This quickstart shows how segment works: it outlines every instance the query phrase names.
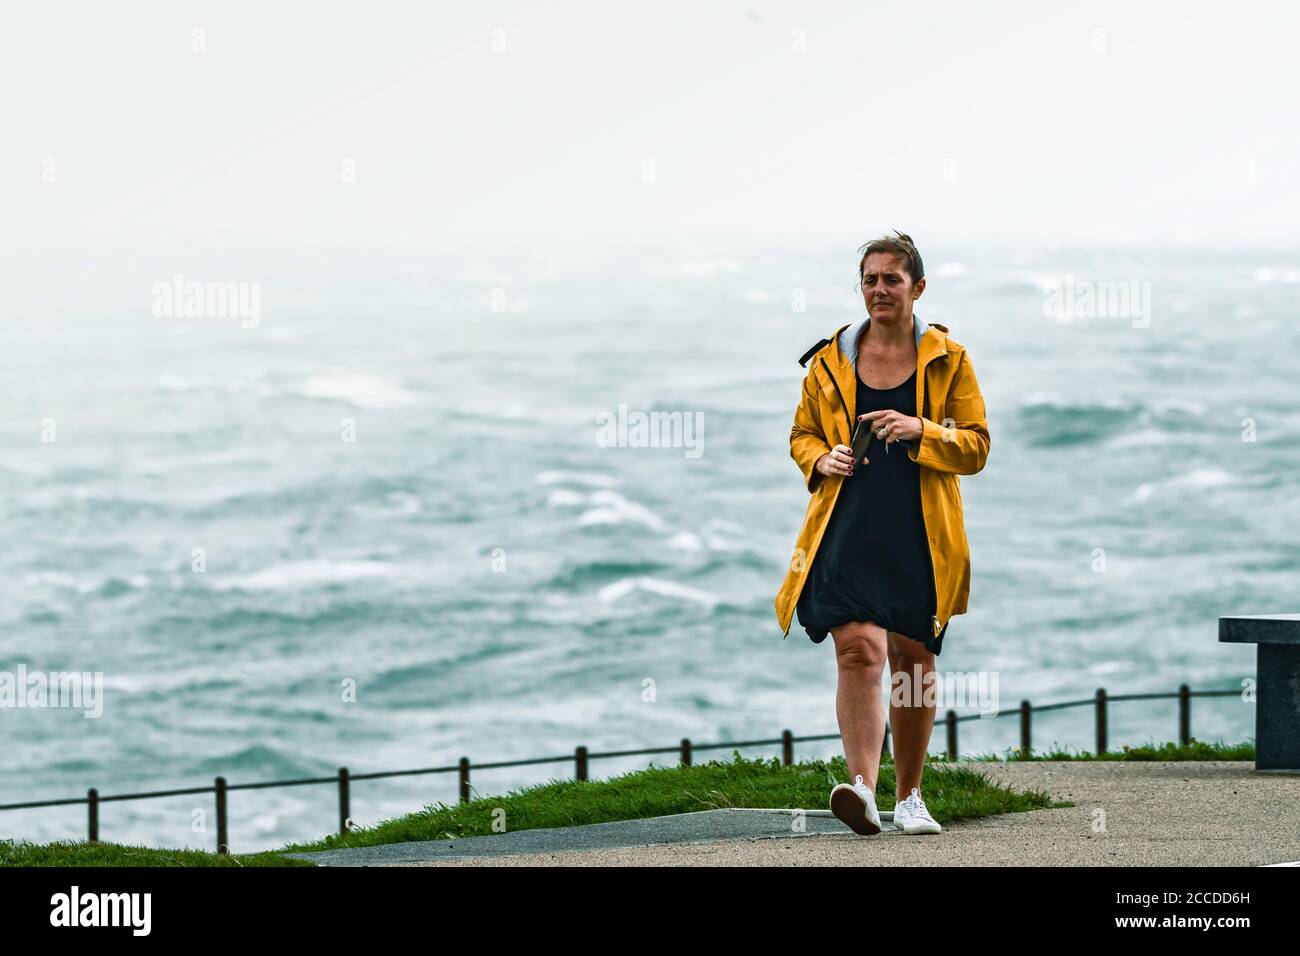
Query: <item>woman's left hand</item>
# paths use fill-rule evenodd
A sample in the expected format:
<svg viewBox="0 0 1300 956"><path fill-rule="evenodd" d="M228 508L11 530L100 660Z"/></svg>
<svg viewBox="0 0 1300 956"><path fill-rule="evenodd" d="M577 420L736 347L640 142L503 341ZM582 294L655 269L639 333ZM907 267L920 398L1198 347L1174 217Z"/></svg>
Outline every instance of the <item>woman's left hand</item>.
<svg viewBox="0 0 1300 956"><path fill-rule="evenodd" d="M858 420L871 420L874 433L888 444L902 440L920 439L924 431L920 417L905 415L895 410L877 410L858 416Z"/></svg>

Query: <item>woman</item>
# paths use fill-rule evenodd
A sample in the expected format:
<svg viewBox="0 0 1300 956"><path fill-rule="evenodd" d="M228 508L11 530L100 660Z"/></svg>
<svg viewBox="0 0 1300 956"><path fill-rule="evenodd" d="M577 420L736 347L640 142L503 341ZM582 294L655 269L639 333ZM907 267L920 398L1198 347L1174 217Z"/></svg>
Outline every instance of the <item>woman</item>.
<svg viewBox="0 0 1300 956"><path fill-rule="evenodd" d="M814 345L799 361L809 367L790 437L791 452L812 494L786 578L774 602L780 626L787 636L794 612L814 643L832 635L838 667L837 716L852 785L840 784L831 791L831 811L861 835L881 832L874 794L885 730L880 693L883 664L888 659L893 686L889 718L893 731L897 791L894 826L906 833L939 833L920 795L922 772L935 715L932 687L936 660L951 616L967 612L970 567L958 475L976 474L985 466L990 444L984 403L969 356L941 324L923 324L912 309L925 287L922 259L910 237L897 232L862 246L858 278L868 316ZM854 461L850 443L856 421L870 422L872 439L860 461Z"/></svg>

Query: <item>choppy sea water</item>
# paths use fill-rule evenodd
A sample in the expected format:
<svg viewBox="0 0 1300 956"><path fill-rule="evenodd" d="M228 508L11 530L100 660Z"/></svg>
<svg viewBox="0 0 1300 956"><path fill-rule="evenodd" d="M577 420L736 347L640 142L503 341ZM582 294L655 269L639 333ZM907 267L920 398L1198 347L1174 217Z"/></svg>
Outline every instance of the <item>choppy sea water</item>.
<svg viewBox="0 0 1300 956"><path fill-rule="evenodd" d="M0 670L103 672L103 716L90 720L74 709L5 708L0 803L211 784L404 768L604 750L835 731L833 650L810 643L795 621L784 643L771 606L808 499L787 444L807 346L862 314L853 290L854 250L745 247L641 249L507 260L473 255L371 284L261 276L264 311L256 328L221 318L155 318L146 295L58 315L13 308L0 326L5 405L0 464ZM1001 706L1178 688L1239 688L1254 672L1254 649L1217 644L1219 615L1297 611L1299 389L1288 339L1300 299L1300 255L1177 248L1024 245L926 251L930 285L916 310L967 346L987 402L992 442L987 468L961 482L973 562L970 612L952 619L938 669L996 674ZM322 836L337 824L332 786L240 791L230 795L230 843L239 852ZM101 839L212 848L210 796L104 804ZM454 774L355 783L352 816L364 825L457 795ZM598 422L627 413L677 412L699 431L673 448L610 443ZM1110 746L1176 737L1174 701L1112 705ZM85 807L0 812L0 836L43 840L83 836ZM1245 740L1255 732L1253 707L1231 698L1193 702L1192 732L1201 739ZM1084 708L1036 716L1035 743L1091 748L1092 712ZM962 752L1000 751L1018 742L1015 718L961 723ZM474 773L484 794L572 773L572 763ZM593 776L627 771L645 758L593 761ZM1116 282L1137 283L1120 309L1099 302ZM798 750L833 755L832 743Z"/></svg>

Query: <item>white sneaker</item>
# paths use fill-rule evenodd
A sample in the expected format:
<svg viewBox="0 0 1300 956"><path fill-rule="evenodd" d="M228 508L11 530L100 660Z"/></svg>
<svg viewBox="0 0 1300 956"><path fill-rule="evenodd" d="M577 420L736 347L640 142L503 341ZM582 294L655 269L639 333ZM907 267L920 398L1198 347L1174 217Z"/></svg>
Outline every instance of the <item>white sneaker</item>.
<svg viewBox="0 0 1300 956"><path fill-rule="evenodd" d="M881 833L881 823L872 791L865 785L862 775L858 774L853 784L838 784L832 790L830 796L830 809L835 816L860 835L873 835Z"/></svg>
<svg viewBox="0 0 1300 956"><path fill-rule="evenodd" d="M910 794L903 800L897 802L894 811L893 822L895 827L902 830L906 834L937 833L941 832L941 826L930 815L916 788L912 788Z"/></svg>

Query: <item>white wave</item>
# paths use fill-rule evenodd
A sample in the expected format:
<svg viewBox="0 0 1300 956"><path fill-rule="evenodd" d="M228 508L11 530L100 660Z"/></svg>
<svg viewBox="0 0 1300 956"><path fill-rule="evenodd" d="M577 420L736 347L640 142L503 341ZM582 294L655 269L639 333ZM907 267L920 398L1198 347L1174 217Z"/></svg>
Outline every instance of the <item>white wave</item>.
<svg viewBox="0 0 1300 956"><path fill-rule="evenodd" d="M77 591L81 593L88 593L95 590L101 585L97 582L83 581L63 572L53 571L41 571L39 572L30 572L24 576L24 584L29 587L45 585Z"/></svg>
<svg viewBox="0 0 1300 956"><path fill-rule="evenodd" d="M151 681L139 675L116 673L103 675L102 684L104 689L133 694L144 693L158 689L159 682ZM170 681L164 681L170 684L169 690L183 684L189 677L172 677Z"/></svg>
<svg viewBox="0 0 1300 956"><path fill-rule="evenodd" d="M703 550L703 542L699 536L689 531L682 531L675 534L668 542L668 546L682 550L695 551Z"/></svg>
<svg viewBox="0 0 1300 956"><path fill-rule="evenodd" d="M586 503L586 496L579 492L568 489L555 489L548 495L547 502L548 507L576 506Z"/></svg>
<svg viewBox="0 0 1300 956"><path fill-rule="evenodd" d="M403 514L412 514L420 512L422 508L419 497L413 494L405 492L392 492L386 496L386 501L390 503L397 512Z"/></svg>
<svg viewBox="0 0 1300 956"><path fill-rule="evenodd" d="M637 591L643 591L672 599L692 601L712 608L721 600L719 596L706 591L666 580L645 576L634 576L614 582L600 589L598 596L602 602L613 603Z"/></svg>
<svg viewBox="0 0 1300 956"><path fill-rule="evenodd" d="M1021 400L1021 407L1025 408L1042 405L1047 406L1059 406L1067 403L1063 393L1041 390L1026 393Z"/></svg>
<svg viewBox="0 0 1300 956"><path fill-rule="evenodd" d="M251 574L222 578L208 571L216 590L248 590L263 591L290 590L301 587L348 582L361 579L385 576L391 573L392 566L384 562L368 561L337 562L325 560L307 560L274 566Z"/></svg>
<svg viewBox="0 0 1300 956"><path fill-rule="evenodd" d="M592 472L581 472L554 470L540 473L536 476L536 481L540 484L553 484L562 482L602 487L611 487L617 484L617 480L611 476Z"/></svg>
<svg viewBox="0 0 1300 956"><path fill-rule="evenodd" d="M212 675L208 669L201 667L186 670L170 668L153 672L117 673L105 674L102 685L107 689L131 693L154 693L180 690L210 680Z"/></svg>
<svg viewBox="0 0 1300 956"><path fill-rule="evenodd" d="M713 519L706 523L704 530L704 541L712 551L739 551L744 549L745 528L737 523L723 519Z"/></svg>
<svg viewBox="0 0 1300 956"><path fill-rule="evenodd" d="M1181 490L1197 490L1218 487L1237 482L1236 476L1220 469L1202 468L1162 481L1142 483L1133 493L1132 499L1139 502L1147 501L1158 491Z"/></svg>
<svg viewBox="0 0 1300 956"><path fill-rule="evenodd" d="M1130 661L1112 660L1107 661L1101 661L1090 665L1088 669L1090 674L1100 676L1132 670L1134 665Z"/></svg>
<svg viewBox="0 0 1300 956"><path fill-rule="evenodd" d="M579 519L579 525L634 522L643 524L655 530L664 530L665 524L662 519L644 506L631 502L616 492L601 489L589 496L588 503L598 506L583 514Z"/></svg>
<svg viewBox="0 0 1300 956"><path fill-rule="evenodd" d="M280 825L280 815L272 811L254 814L251 818L252 831L260 837L267 837L278 832Z"/></svg>
<svg viewBox="0 0 1300 956"><path fill-rule="evenodd" d="M82 594L88 594L100 589L113 580L122 580L111 576L97 580L77 578L64 572L52 571L41 571L24 574L24 584L31 587L43 585L77 591ZM136 590L146 588L149 582L147 576L136 574L127 578L123 583Z"/></svg>
<svg viewBox="0 0 1300 956"><path fill-rule="evenodd" d="M590 509L582 514L578 520L579 526L585 526L605 524L624 524L629 520L629 516L619 509L606 507ZM652 527L657 527L647 522L643 522Z"/></svg>
<svg viewBox="0 0 1300 956"><path fill-rule="evenodd" d="M714 551L721 551L732 552L744 550L744 545L735 540L714 533L710 533L705 536L705 541L708 547Z"/></svg>
<svg viewBox="0 0 1300 956"><path fill-rule="evenodd" d="M1082 399L1077 402L1059 393L1053 393L1045 391L1036 391L1025 396L1021 401L1020 406L1021 410L1027 410L1039 407L1043 407L1051 409L1073 409L1084 403ZM1130 401L1121 395L1107 394L1087 404L1102 408L1123 410L1130 407Z"/></svg>
<svg viewBox="0 0 1300 956"><path fill-rule="evenodd" d="M1156 445L1161 445L1186 442L1186 438L1158 429L1144 429L1138 431L1119 433L1110 442L1111 447L1117 448L1136 447L1141 448Z"/></svg>
<svg viewBox="0 0 1300 956"><path fill-rule="evenodd" d="M351 373L335 373L311 376L290 390L303 397L343 401L360 408L377 409L396 407L409 404L415 401L415 396L410 392L374 376Z"/></svg>
<svg viewBox="0 0 1300 956"><path fill-rule="evenodd" d="M1236 482L1237 478L1230 473L1219 469L1208 468L1206 469L1197 469L1172 479L1168 484L1172 487L1201 488L1215 487Z"/></svg>
<svg viewBox="0 0 1300 956"><path fill-rule="evenodd" d="M1169 397L1158 399L1154 402L1154 407L1157 412L1184 412L1191 415L1204 415L1208 409L1204 404L1195 400Z"/></svg>

